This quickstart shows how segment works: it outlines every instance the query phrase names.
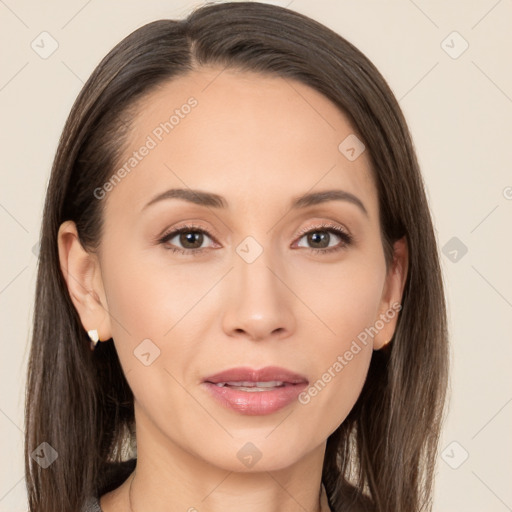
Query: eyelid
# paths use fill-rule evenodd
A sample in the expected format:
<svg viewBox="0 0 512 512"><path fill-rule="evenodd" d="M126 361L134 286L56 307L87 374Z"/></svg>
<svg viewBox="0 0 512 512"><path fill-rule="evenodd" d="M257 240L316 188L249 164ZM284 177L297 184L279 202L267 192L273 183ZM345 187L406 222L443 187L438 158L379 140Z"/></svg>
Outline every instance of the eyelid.
<svg viewBox="0 0 512 512"><path fill-rule="evenodd" d="M320 230L329 228L339 232L343 233L352 240L353 237L349 231L344 227L338 224L330 223L327 221L322 221L317 224L303 228L296 233L294 237L302 237L303 235L315 230Z"/></svg>
<svg viewBox="0 0 512 512"><path fill-rule="evenodd" d="M158 242L172 234L176 235L181 231L191 230L190 231L196 230L205 234L217 243L216 235L213 229L198 225L193 222L186 222L186 221L177 225L166 229L162 234L157 236L155 241ZM214 232L212 235L212 231Z"/></svg>
<svg viewBox="0 0 512 512"><path fill-rule="evenodd" d="M318 231L332 231L342 240L340 245L330 248L305 248L314 253L321 253L325 254L343 249L354 243L354 236L343 226L327 221L322 221L313 225L300 229L294 236L294 240L299 242L303 236L311 232ZM208 229L190 222L185 222L165 230L162 235L157 237L156 243L165 244L168 240L180 234L180 232L193 231L197 231L202 233L213 240L214 243L220 245L216 239L216 235L212 235L209 227ZM193 255L197 255L212 248L209 247L196 249L184 249L177 247L169 247L173 252L186 253Z"/></svg>
<svg viewBox="0 0 512 512"><path fill-rule="evenodd" d="M212 238L216 238L216 235L211 235L212 229L197 225L192 222L184 222L183 224L179 224L165 230L161 235L157 236L157 241L172 233L185 229L194 229L203 232ZM322 221L318 223L301 229L295 233L294 238L299 237L315 229L333 228L334 230L338 230L346 234L348 237L353 238L353 236L345 227L326 221Z"/></svg>

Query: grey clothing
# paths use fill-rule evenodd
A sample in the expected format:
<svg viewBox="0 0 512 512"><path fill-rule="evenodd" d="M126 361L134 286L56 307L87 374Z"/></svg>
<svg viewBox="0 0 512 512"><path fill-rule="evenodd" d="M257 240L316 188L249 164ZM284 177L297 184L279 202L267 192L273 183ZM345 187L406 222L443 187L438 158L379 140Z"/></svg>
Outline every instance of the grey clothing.
<svg viewBox="0 0 512 512"><path fill-rule="evenodd" d="M91 498L89 502L86 503L82 509L82 512L103 512L99 504L98 498Z"/></svg>
<svg viewBox="0 0 512 512"><path fill-rule="evenodd" d="M131 459L127 461L115 463L111 463L107 466L100 479L97 490L95 495L90 497L82 507L81 512L103 512L99 503L99 497L119 487L133 471L136 465L136 459Z"/></svg>

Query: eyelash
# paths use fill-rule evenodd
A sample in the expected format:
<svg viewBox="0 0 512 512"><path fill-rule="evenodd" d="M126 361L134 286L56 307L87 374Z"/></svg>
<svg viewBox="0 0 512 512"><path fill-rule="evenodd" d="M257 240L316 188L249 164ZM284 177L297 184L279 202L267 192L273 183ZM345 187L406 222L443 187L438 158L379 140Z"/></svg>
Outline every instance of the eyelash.
<svg viewBox="0 0 512 512"><path fill-rule="evenodd" d="M341 245L323 249L309 248L309 250L315 254L320 254L324 255L330 253L336 252L345 248L353 243L353 237L340 227L329 224L322 224L301 230L296 236L300 239L307 234L319 231L323 231L333 233L342 239ZM180 234L190 232L198 232L206 235L210 238L215 241L214 237L210 235L207 231L197 226L190 224L179 228L165 234L158 239L158 243L164 245L166 250L170 250L174 253L187 254L198 256L209 248L191 249L183 249L174 247L166 246L165 245L169 240Z"/></svg>

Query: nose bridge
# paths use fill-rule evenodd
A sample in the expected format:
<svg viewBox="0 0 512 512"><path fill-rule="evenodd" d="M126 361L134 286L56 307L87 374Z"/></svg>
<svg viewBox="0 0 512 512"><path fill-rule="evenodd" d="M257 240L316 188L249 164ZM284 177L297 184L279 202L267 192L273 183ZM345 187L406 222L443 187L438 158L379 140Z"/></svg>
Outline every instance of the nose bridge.
<svg viewBox="0 0 512 512"><path fill-rule="evenodd" d="M255 236L249 235L240 242L235 248L234 267L231 273L228 308L225 312L224 327L227 331L238 332L244 330L249 337L261 339L269 336L274 332L291 331L294 326L294 318L290 301L291 295L282 281L287 281L282 275L284 267L279 260L279 250L275 250L269 246L271 237L267 236L260 243ZM263 235L257 235L261 239Z"/></svg>
<svg viewBox="0 0 512 512"><path fill-rule="evenodd" d="M281 264L278 259L278 251L270 246L271 241L271 237L266 237L261 243L253 236L249 234L236 248L237 256L235 260L234 268L236 279L240 281L241 286L242 296L245 289L246 295L259 302L262 301L270 306L273 301L280 301L285 300L282 289L283 285L275 274L280 275Z"/></svg>

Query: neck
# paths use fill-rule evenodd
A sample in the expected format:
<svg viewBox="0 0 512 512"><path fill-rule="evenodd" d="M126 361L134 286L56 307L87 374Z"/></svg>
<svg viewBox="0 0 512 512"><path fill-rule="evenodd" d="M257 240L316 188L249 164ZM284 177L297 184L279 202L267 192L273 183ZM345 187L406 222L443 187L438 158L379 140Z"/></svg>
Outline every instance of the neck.
<svg viewBox="0 0 512 512"><path fill-rule="evenodd" d="M299 509L317 512L329 512L327 508L321 506L321 477L325 445L319 446L291 465L280 469L264 469L263 465L261 471L237 471L218 467L197 457L175 445L159 445L153 434L137 441L137 464L136 469L125 483L127 492L128 511L133 512L164 512L176 510L195 512L199 511L218 512L239 512L242 502L244 512L295 512Z"/></svg>
<svg viewBox="0 0 512 512"><path fill-rule="evenodd" d="M166 478L162 473L155 471L154 466L148 466L137 461L137 469L130 475L128 498L130 512L138 512L184 510L191 512L206 510L210 512L239 512L242 498L244 512L295 512L299 509L317 512L330 512L322 495L322 484L309 478L305 479L294 479L288 475L286 470L246 474L224 471L215 478L211 474L181 472L182 479L175 474Z"/></svg>
<svg viewBox="0 0 512 512"><path fill-rule="evenodd" d="M222 433L201 432L202 438L195 442L193 436L177 430L172 437L158 427L136 408L136 435L137 457L136 466L131 476L118 488L102 497L100 502L103 512L129 511L134 512L167 512L179 510L190 512L239 512L242 507L245 512L295 512L302 509L311 512L330 512L324 496L324 508L321 504L321 482L326 443L310 446L307 438L295 439L284 438L276 443L279 433L260 435L258 431L241 439L231 435L229 439ZM258 456L256 462L246 464L247 454ZM301 451L286 449L287 445L299 447Z"/></svg>

